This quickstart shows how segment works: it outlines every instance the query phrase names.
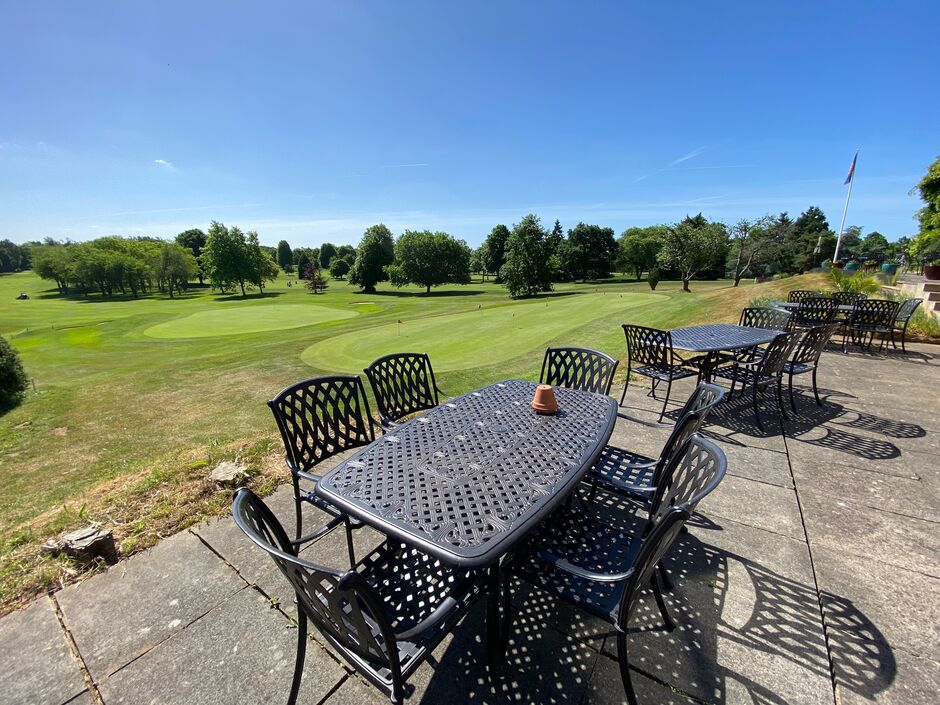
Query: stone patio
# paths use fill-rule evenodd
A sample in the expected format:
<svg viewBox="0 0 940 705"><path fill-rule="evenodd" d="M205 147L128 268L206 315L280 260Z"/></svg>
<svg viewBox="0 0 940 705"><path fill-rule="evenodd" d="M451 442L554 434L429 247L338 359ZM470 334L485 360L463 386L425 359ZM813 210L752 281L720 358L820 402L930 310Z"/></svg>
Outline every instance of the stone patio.
<svg viewBox="0 0 940 705"><path fill-rule="evenodd" d="M908 356L825 353L819 374L825 405L818 408L803 388L784 437L772 421L758 432L747 404L733 401L718 409L707 432L729 455L729 475L700 506L700 514L667 559L677 587L666 599L679 627L665 632L652 599L641 603L630 640L634 682L643 703L747 703L778 704L935 703L940 689L940 383L939 348L911 344ZM185 531L97 576L66 588L0 620L0 705L278 703L286 701L293 665L296 630L290 588L270 560L243 537L228 516ZM502 676L491 680L485 669L482 608L479 604L412 679L411 703L624 703L610 628L524 587L519 593L514 630ZM330 652L313 634L299 702L362 705L389 702ZM620 421L612 443L656 455L670 428L654 424L657 405L638 387L629 389L625 411L637 422ZM342 536L331 536L310 547L319 562L343 563L345 546ZM292 517L290 491L285 486L268 500L280 517ZM360 550L378 537L367 530L357 533ZM677 385L676 400L683 400L692 387Z"/></svg>

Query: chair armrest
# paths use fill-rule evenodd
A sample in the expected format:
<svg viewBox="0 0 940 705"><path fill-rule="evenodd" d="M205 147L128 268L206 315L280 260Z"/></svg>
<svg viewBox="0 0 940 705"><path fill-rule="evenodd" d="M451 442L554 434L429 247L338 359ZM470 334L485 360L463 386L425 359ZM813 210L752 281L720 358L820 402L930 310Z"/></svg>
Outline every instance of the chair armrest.
<svg viewBox="0 0 940 705"><path fill-rule="evenodd" d="M536 553L539 559L563 571L575 576L583 579L609 583L622 581L631 577L634 571L632 567L626 571L618 573L601 573L584 569L568 561L545 549L541 549Z"/></svg>
<svg viewBox="0 0 940 705"><path fill-rule="evenodd" d="M448 595L430 615L408 630L401 632L397 632L394 634L396 641L409 641L422 634L426 631L439 625L454 613L461 605L452 597Z"/></svg>
<svg viewBox="0 0 940 705"><path fill-rule="evenodd" d="M326 524L310 534L290 542L295 546L299 546L319 538L330 532L336 528L346 520L346 518L343 514L339 516L335 517Z"/></svg>

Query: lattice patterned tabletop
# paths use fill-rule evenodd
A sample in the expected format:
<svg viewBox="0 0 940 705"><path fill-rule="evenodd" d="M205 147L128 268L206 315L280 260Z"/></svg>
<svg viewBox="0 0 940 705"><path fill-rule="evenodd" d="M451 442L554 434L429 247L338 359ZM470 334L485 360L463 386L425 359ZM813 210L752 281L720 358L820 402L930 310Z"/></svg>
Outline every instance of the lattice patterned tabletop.
<svg viewBox="0 0 940 705"><path fill-rule="evenodd" d="M463 395L401 425L332 469L316 485L317 494L358 519L452 564L478 567L492 564L568 495L599 455L611 435L616 417L616 403L608 396L556 387L559 410L554 416L539 416L529 407L536 385L532 382L509 380Z"/></svg>
<svg viewBox="0 0 940 705"><path fill-rule="evenodd" d="M770 343L782 331L757 328L753 328L730 324L707 324L674 329L671 331L673 348L682 350L696 352L712 352L724 350L732 350Z"/></svg>

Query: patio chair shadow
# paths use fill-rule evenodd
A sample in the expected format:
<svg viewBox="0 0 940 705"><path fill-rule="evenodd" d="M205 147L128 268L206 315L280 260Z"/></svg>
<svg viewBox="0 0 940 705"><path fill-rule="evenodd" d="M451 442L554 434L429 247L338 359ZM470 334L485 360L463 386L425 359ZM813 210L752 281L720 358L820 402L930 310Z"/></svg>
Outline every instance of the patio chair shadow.
<svg viewBox="0 0 940 705"><path fill-rule="evenodd" d="M819 599L824 603L827 629L839 631L835 661L836 682L843 688L870 699L892 685L898 668L893 651L878 627L848 599L828 592L818 596L811 581L807 584L777 573L754 560L707 544L707 532L697 531L705 540L694 534L681 535L665 561L677 587L665 597L678 628L667 632L650 593L643 595L631 620L629 642L631 669L677 693L685 693L703 702L726 703L746 691L754 704L783 705L792 701L794 687L831 689L831 668L819 614ZM614 664L603 669L597 659L616 659L615 634L611 626L534 588L519 585L514 592L514 618L509 644L497 678L488 675L482 630L483 610L480 604L458 628L444 650L438 650L433 668L418 685L415 702L520 703L620 702L625 696ZM634 676L641 702L657 702L642 696L649 683ZM612 674L609 678L598 678L600 672Z"/></svg>

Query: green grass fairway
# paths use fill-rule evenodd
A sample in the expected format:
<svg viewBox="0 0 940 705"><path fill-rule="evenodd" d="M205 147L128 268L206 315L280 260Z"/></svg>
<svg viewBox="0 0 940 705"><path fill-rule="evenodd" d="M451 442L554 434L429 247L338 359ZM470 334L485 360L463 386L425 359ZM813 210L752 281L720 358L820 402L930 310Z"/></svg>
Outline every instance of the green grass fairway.
<svg viewBox="0 0 940 705"><path fill-rule="evenodd" d="M163 339L198 338L235 335L296 328L349 318L358 314L354 311L349 311L312 304L272 304L264 306L239 307L237 303L226 303L224 308L198 312L149 327L143 333L149 337Z"/></svg>
<svg viewBox="0 0 940 705"><path fill-rule="evenodd" d="M535 302L522 302L456 313L390 323L328 338L310 346L302 354L302 359L313 368L341 371L360 370L378 357L397 349L429 353L436 371L445 372L477 367L484 361L490 365L501 363L527 353L536 358L549 341L593 320L619 312L628 317L630 309L669 301L666 295L612 292L557 297Z"/></svg>
<svg viewBox="0 0 940 705"><path fill-rule="evenodd" d="M0 331L18 351L34 386L20 406L0 416L0 614L18 599L54 586L68 571L58 560L40 556L39 547L47 537L95 520L112 528L125 553L145 546L208 515L226 512L231 494L207 479L216 462L238 456L253 468L252 486L262 492L287 477L278 436L266 401L288 384L319 374L358 373L375 357L401 350L429 352L442 389L454 396L501 378L537 379L546 345L576 345L602 350L623 360L625 349L621 324L630 322L666 328L702 321L734 320L750 298L825 285L803 276L755 286L732 288L728 282L693 282L691 294L681 292L679 282L663 281L653 294L646 283L617 279L602 282L558 284L553 294L513 303L503 287L490 282L440 287L427 296L419 287L394 288L382 283L374 294L363 294L344 281L331 281L325 293L315 295L282 277L264 290L244 298L197 288L171 300L159 295L142 298L61 297L50 283L29 272L0 276ZM29 294L29 300L15 300L21 290Z"/></svg>

